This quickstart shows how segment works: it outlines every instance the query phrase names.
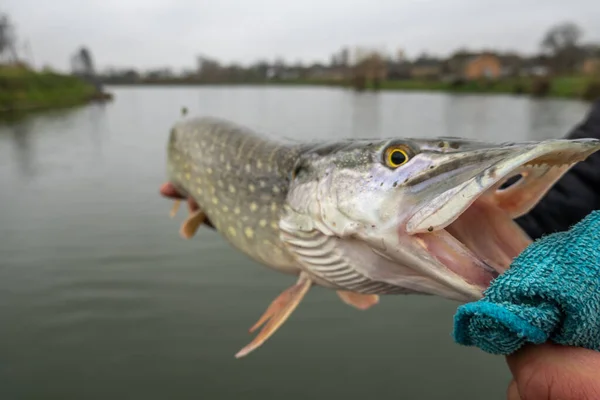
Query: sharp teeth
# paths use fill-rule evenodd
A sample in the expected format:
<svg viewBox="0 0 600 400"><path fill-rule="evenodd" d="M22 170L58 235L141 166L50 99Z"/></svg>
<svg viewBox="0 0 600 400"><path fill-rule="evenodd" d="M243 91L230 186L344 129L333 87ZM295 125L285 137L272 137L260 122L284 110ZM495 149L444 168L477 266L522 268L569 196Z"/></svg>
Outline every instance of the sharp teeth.
<svg viewBox="0 0 600 400"><path fill-rule="evenodd" d="M576 162L580 161L578 160L568 160L566 161L562 160L564 161L550 162L530 162L523 165L523 167L528 168L558 168L566 166L569 166Z"/></svg>
<svg viewBox="0 0 600 400"><path fill-rule="evenodd" d="M545 162L530 162L525 164L524 163L524 167L529 168L549 168L560 167L566 165L570 165L570 163L564 163L555 162L557 163Z"/></svg>

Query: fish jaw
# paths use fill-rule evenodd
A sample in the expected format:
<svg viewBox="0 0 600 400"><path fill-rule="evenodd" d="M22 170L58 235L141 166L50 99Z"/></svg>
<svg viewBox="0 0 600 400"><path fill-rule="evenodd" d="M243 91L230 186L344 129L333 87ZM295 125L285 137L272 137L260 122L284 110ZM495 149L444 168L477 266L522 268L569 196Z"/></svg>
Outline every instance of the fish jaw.
<svg viewBox="0 0 600 400"><path fill-rule="evenodd" d="M512 262L532 241L513 220L528 212L571 167L600 149L600 141L591 139L571 140L544 140L537 143L519 143L488 150L490 158L476 162L481 168L480 172L448 189L434 193L429 191L428 199L407 219L406 224L397 226L398 247L406 247L419 254L420 270L434 274L463 293L471 292L473 299L480 298L493 279L507 270ZM522 176L517 182L505 188L502 184L515 175ZM445 179L452 182L452 174L448 174ZM397 260L404 261L404 257L395 256Z"/></svg>
<svg viewBox="0 0 600 400"><path fill-rule="evenodd" d="M310 179L291 185L289 202L296 212L310 215L312 226L327 235L367 243L369 249L394 262L377 264L385 268L410 268L412 272L437 281L456 293L449 297L447 289L434 293L447 298L477 300L493 280L509 268L511 261L531 243L530 237L512 220L533 208L558 179L575 164L600 149L600 140L582 139L502 144L463 141L461 146L439 150L430 142L414 140L411 145L419 147L409 162L394 171L386 170L375 162L350 169L337 168L335 163L322 163ZM517 173L522 175L520 181L506 188L500 186ZM384 278L392 274L397 281L399 272L376 274Z"/></svg>

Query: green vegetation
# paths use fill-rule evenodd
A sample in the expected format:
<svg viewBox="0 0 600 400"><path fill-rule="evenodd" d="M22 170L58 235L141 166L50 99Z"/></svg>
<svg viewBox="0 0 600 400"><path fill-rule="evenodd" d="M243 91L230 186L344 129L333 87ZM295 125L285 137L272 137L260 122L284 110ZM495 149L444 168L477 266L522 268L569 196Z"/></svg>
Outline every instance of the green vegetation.
<svg viewBox="0 0 600 400"><path fill-rule="evenodd" d="M600 84L600 79L579 75L574 76L565 76L549 78L510 78L498 80L484 80L457 82L434 80L386 80L379 83L379 90L402 91L438 91L454 93L493 94L513 94L528 95L538 97L564 98L590 100L600 97L600 92L598 88ZM351 83L339 81L309 79L311 80L275 80L264 82L262 84L281 85L305 85L351 87ZM366 89L373 89L373 84L367 84Z"/></svg>
<svg viewBox="0 0 600 400"><path fill-rule="evenodd" d="M33 110L66 107L82 104L92 99L95 95L95 88L76 77L49 72L37 72L25 68L0 66L0 114L8 112L23 112Z"/></svg>
<svg viewBox="0 0 600 400"><path fill-rule="evenodd" d="M419 80L415 79L405 80L386 80L380 82L379 89L386 91L430 91L471 94L505 94L526 95L538 97L563 98L593 100L600 97L600 79L579 75L548 78L525 77L521 78L509 78L498 80L482 80L458 82L435 80ZM293 86L323 86L352 88L352 83L348 81L327 79L270 79L270 80L206 82L190 79L182 79L173 78L167 79L146 80L128 83L119 82L115 85L156 85L160 86L195 85L206 85L210 86L221 85L240 85ZM373 84L366 84L366 90L373 89Z"/></svg>
<svg viewBox="0 0 600 400"><path fill-rule="evenodd" d="M582 99L587 99L589 88L596 84L593 78L582 76L567 76L551 78L514 78L495 81L476 81L456 83L451 82L416 80L394 81L383 81L380 85L381 90L433 91L441 91L459 93L510 94L518 94L531 95L539 97L548 97Z"/></svg>
<svg viewBox="0 0 600 400"><path fill-rule="evenodd" d="M584 94L588 86L592 85L594 81L591 77L572 76L570 77L564 77L556 78L551 81L550 94L557 97L577 98L581 98Z"/></svg>

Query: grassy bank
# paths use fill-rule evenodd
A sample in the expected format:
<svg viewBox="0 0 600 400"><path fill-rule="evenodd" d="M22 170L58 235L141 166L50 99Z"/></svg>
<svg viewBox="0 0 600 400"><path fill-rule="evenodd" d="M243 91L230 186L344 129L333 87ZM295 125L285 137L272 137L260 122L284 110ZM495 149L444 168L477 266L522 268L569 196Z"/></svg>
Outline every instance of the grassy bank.
<svg viewBox="0 0 600 400"><path fill-rule="evenodd" d="M0 66L0 113L17 112L23 112L35 110L67 107L86 103L96 96L94 87L75 77L48 72L38 72L26 69Z"/></svg>
<svg viewBox="0 0 600 400"><path fill-rule="evenodd" d="M478 80L458 83L436 80L389 80L380 82L379 90L422 91L437 91L453 93L508 94L528 95L538 97L562 98L591 100L600 97L600 78L594 78L583 76L563 76L545 79L541 78L511 78L494 81L490 80ZM350 84L343 84L337 83L338 86L350 86ZM315 84L327 84L327 82L315 82ZM367 85L366 89L371 89L373 85Z"/></svg>
<svg viewBox="0 0 600 400"><path fill-rule="evenodd" d="M600 93L594 94L589 92L595 81L592 78L580 76L571 76L569 77L556 77L546 81L527 78L516 78L497 81L477 81L467 82L460 84L454 84L450 82L430 81L385 81L381 83L380 89L385 90L445 91L443 92L461 93L519 94L543 97L580 99L591 100L587 97L599 97Z"/></svg>
<svg viewBox="0 0 600 400"><path fill-rule="evenodd" d="M593 100L600 97L600 78L595 79L583 76L564 76L546 79L526 78L514 78L495 81L476 81L464 82L460 84L435 80L394 80L382 81L379 86L379 90L420 91L437 91L453 93L508 94L515 94L542 97ZM192 79L171 78L172 79L130 81L105 81L106 84L118 86L122 85L145 86L196 86L240 85L247 86L257 85L298 86L308 86L351 87L351 83L347 81L319 79L297 79L249 81L200 81ZM373 88L368 83L366 89Z"/></svg>

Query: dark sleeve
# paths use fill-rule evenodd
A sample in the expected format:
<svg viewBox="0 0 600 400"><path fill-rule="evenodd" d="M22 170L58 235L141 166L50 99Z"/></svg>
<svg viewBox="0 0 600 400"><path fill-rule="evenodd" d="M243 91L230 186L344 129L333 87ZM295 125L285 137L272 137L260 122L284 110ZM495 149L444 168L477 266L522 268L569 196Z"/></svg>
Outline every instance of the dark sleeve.
<svg viewBox="0 0 600 400"><path fill-rule="evenodd" d="M542 200L527 214L517 219L516 222L534 239L550 233L567 230L594 210L600 209L600 151L589 156L586 160L575 165L553 186ZM566 137L570 139L583 138L593 138L600 139L600 99L593 104L585 120L573 129Z"/></svg>

